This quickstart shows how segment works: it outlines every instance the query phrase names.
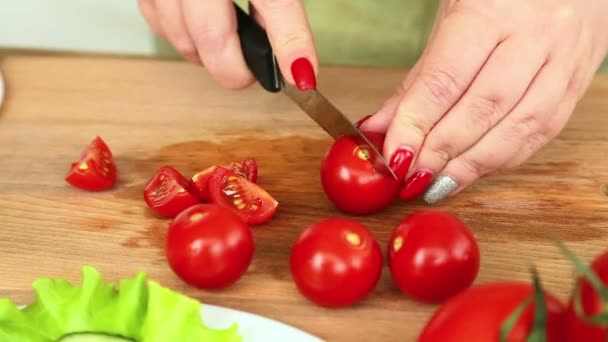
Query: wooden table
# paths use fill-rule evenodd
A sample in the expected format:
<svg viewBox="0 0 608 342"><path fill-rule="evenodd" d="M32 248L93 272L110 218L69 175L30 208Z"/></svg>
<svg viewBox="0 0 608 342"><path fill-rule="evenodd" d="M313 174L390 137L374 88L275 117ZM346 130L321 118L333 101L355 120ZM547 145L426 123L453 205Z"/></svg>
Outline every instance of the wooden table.
<svg viewBox="0 0 608 342"><path fill-rule="evenodd" d="M314 221L337 213L323 194L318 177L320 160L331 140L293 104L283 96L267 94L256 87L240 92L220 89L202 69L180 62L99 58L14 56L5 58L0 65L7 81L7 100L0 115L0 294L23 304L32 299L31 282L41 276L61 276L79 282L82 264L95 265L108 280L127 277L142 269L160 283L210 303L254 312L299 327L330 341L412 341L435 307L419 304L404 297L392 283L386 269L374 293L358 306L339 310L322 309L303 299L293 286L287 264L290 247L299 232ZM516 170L479 181L472 188L434 208L454 212L475 231L483 255L478 282L512 278L528 279L527 264L531 259L537 263L546 287L563 298L569 293L572 269L546 238L550 232L563 239L584 258L590 258L607 246L608 220L608 77L598 77L563 133L526 164ZM142 199L142 187L155 169L169 163L189 175L216 162L225 162L249 156L258 157L261 169L259 182L282 203L280 212L268 225L255 229L257 252L249 272L234 287L214 293L191 289L175 277L166 264L162 248L167 221L150 214ZM319 81L321 90L355 119L375 110L404 75L405 70L324 68ZM68 186L63 178L70 163L96 134L104 137L114 151L120 173L120 182L114 190L100 193L87 193ZM395 205L386 212L359 219L373 230L383 247L391 230L404 215L427 206L420 202Z"/></svg>

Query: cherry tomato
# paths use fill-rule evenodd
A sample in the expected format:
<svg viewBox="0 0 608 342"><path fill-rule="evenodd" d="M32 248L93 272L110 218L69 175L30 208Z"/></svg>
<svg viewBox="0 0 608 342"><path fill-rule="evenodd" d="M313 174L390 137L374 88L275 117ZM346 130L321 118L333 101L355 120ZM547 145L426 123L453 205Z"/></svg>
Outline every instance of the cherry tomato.
<svg viewBox="0 0 608 342"><path fill-rule="evenodd" d="M359 146L354 137L346 136L336 140L329 149L322 162L321 169L321 182L325 193L338 209L344 212L352 214L369 214L383 210L392 204L397 198L399 191L400 181L396 180L377 171L369 159L370 152L367 148ZM384 135L376 133L364 133L369 140L373 143L375 147L381 150L384 142Z"/></svg>
<svg viewBox="0 0 608 342"><path fill-rule="evenodd" d="M275 214L278 207L278 203L274 198L258 185L249 181L245 178L239 176L233 171L218 165L211 174L209 181L209 194L212 202L232 210L238 215L247 223L251 225L259 225L264 223L271 219Z"/></svg>
<svg viewBox="0 0 608 342"><path fill-rule="evenodd" d="M183 211L171 222L166 239L166 255L169 265L175 274L184 281L192 286L203 289L217 289L227 287L240 279L247 270L253 258L255 250L254 240L250 227L246 224L232 211L215 204L198 204Z"/></svg>
<svg viewBox="0 0 608 342"><path fill-rule="evenodd" d="M481 284L468 289L451 298L440 306L427 323L417 341L422 342L478 342L499 341L500 330L506 320L513 312L519 306L533 294L534 288L531 284L513 281L506 281ZM563 330L565 307L552 294L545 292L548 321L546 328L547 342L564 341ZM533 326L535 305L532 301L526 308L508 335L508 342L525 342Z"/></svg>
<svg viewBox="0 0 608 342"><path fill-rule="evenodd" d="M566 330L567 341L603 342L608 341L608 327L603 327L591 324L578 317L574 308L574 298L571 298L568 309L567 317ZM583 311L586 316L596 315L602 312L604 305L597 293L591 286L587 280L580 278L578 280ZM600 279L605 286L608 285L608 251L600 255L591 263L590 267Z"/></svg>
<svg viewBox="0 0 608 342"><path fill-rule="evenodd" d="M415 299L424 302L440 302L469 287L475 279L478 273L480 265L480 255L478 246L470 230L457 218L447 213L438 211L417 211L404 218L394 230L389 240L388 249L388 260L391 274L401 291Z"/></svg>
<svg viewBox="0 0 608 342"><path fill-rule="evenodd" d="M169 166L164 166L158 170L148 182L144 190L144 199L150 208L157 213L163 216L174 217L184 210L200 202L195 193L192 183L188 180L176 170Z"/></svg>
<svg viewBox="0 0 608 342"><path fill-rule="evenodd" d="M85 190L96 191L108 189L114 186L117 180L117 169L111 152L108 146L100 137L96 137L87 147L81 155L78 161L72 163L69 171L65 179L69 183L74 186Z"/></svg>
<svg viewBox="0 0 608 342"><path fill-rule="evenodd" d="M192 182L195 190L200 200L206 202L210 202L211 200L208 189L209 181L212 172L215 170L216 166L212 166L196 174L192 178Z"/></svg>
<svg viewBox="0 0 608 342"><path fill-rule="evenodd" d="M303 231L293 246L290 258L290 270L295 283L302 295L321 306L330 307L340 307L352 305L367 296L375 287L380 277L382 268L382 255L378 243L370 232L362 225L350 219L336 217L323 220L312 225Z"/></svg>
<svg viewBox="0 0 608 342"><path fill-rule="evenodd" d="M240 162L233 162L229 165L223 167L233 171L238 175L254 183L257 181L258 169L258 165L256 159L247 159ZM215 165L196 174L191 178L197 192L198 197L203 201L210 202L211 200L208 190L209 178L216 167Z"/></svg>

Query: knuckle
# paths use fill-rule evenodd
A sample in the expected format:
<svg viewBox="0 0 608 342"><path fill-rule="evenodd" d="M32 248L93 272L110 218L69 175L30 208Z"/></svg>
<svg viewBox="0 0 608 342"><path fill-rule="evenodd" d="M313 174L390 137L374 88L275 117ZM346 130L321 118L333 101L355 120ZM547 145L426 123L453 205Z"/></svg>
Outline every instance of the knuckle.
<svg viewBox="0 0 608 342"><path fill-rule="evenodd" d="M464 169L467 172L477 178L483 177L491 168L484 163L475 158L463 156L461 160L461 164Z"/></svg>
<svg viewBox="0 0 608 342"><path fill-rule="evenodd" d="M295 47L304 47L312 44L305 32L299 31L294 31L283 35L277 39L277 41L279 48L288 49Z"/></svg>
<svg viewBox="0 0 608 342"><path fill-rule="evenodd" d="M453 157L453 155L451 152L452 148L446 143L441 143L437 145L433 145L430 147L430 151L429 151L433 156L436 159L440 161L444 165L448 163Z"/></svg>
<svg viewBox="0 0 608 342"><path fill-rule="evenodd" d="M198 45L207 51L212 52L217 50L221 50L225 45L228 39L227 39L230 34L230 30L226 28L217 26L207 25L201 25L196 31L194 40L195 40L197 45Z"/></svg>
<svg viewBox="0 0 608 342"><path fill-rule="evenodd" d="M417 136L418 138L423 139L428 134L431 125L423 120L420 116L403 115L399 116L398 115L397 124L399 127L398 129L405 134Z"/></svg>
<svg viewBox="0 0 608 342"><path fill-rule="evenodd" d="M480 127L487 130L494 126L500 119L504 113L502 102L499 98L483 96L471 100L468 106L469 107L468 112L472 122L473 127Z"/></svg>
<svg viewBox="0 0 608 342"><path fill-rule="evenodd" d="M183 56L192 58L197 56L198 54L195 46L191 40L190 42L190 39L179 38L181 39L175 39L173 44L175 49Z"/></svg>
<svg viewBox="0 0 608 342"><path fill-rule="evenodd" d="M459 92L459 88L458 83L452 73L442 69L435 69L435 70L421 74L420 76L422 84L426 91L431 102L443 106L449 106L457 99Z"/></svg>
<svg viewBox="0 0 608 342"><path fill-rule="evenodd" d="M525 139L537 132L539 132L541 128L539 119L538 118L544 115L540 112L536 111L532 111L527 114L520 117L512 119L510 126L509 137L520 140Z"/></svg>

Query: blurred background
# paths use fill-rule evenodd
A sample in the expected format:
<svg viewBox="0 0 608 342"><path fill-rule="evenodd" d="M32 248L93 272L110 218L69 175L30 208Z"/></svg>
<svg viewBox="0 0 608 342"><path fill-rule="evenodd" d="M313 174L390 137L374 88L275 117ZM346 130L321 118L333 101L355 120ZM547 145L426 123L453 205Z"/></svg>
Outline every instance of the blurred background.
<svg viewBox="0 0 608 342"><path fill-rule="evenodd" d="M164 58L179 58L174 50L167 44L153 35L139 12L136 0L22 0L14 1L4 0L0 6L0 52L27 52L92 53L145 56ZM410 66L415 62L424 47L439 0L304 0L311 23L321 62L328 64L387 66ZM240 5L246 4L246 0L236 0ZM608 70L608 60L602 68Z"/></svg>

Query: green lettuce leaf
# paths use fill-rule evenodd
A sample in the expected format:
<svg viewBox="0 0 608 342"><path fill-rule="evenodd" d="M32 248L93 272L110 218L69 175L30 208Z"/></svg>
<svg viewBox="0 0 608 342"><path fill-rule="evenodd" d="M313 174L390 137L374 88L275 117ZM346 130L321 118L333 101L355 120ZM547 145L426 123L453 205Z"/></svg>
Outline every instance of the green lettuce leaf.
<svg viewBox="0 0 608 342"><path fill-rule="evenodd" d="M103 281L99 272L91 266L84 266L82 272L82 283L78 287L63 279L40 278L33 283L36 296L34 302L20 311L10 300L0 300L0 341L55 342L67 335L78 333L99 333L124 337L141 342L180 341L232 342L241 342L237 324L223 330L216 330L205 327L200 316L201 303L188 297L164 287L153 281L147 281L145 273L141 272L132 278L121 280L118 290L112 283Z"/></svg>
<svg viewBox="0 0 608 342"><path fill-rule="evenodd" d="M240 342L241 339L237 332L237 328L236 323L224 330L213 330L205 327L201 320L200 315L201 303L186 296L175 296L174 292L151 281L149 284L148 316L142 329L142 340L148 342L185 341L205 341Z"/></svg>

